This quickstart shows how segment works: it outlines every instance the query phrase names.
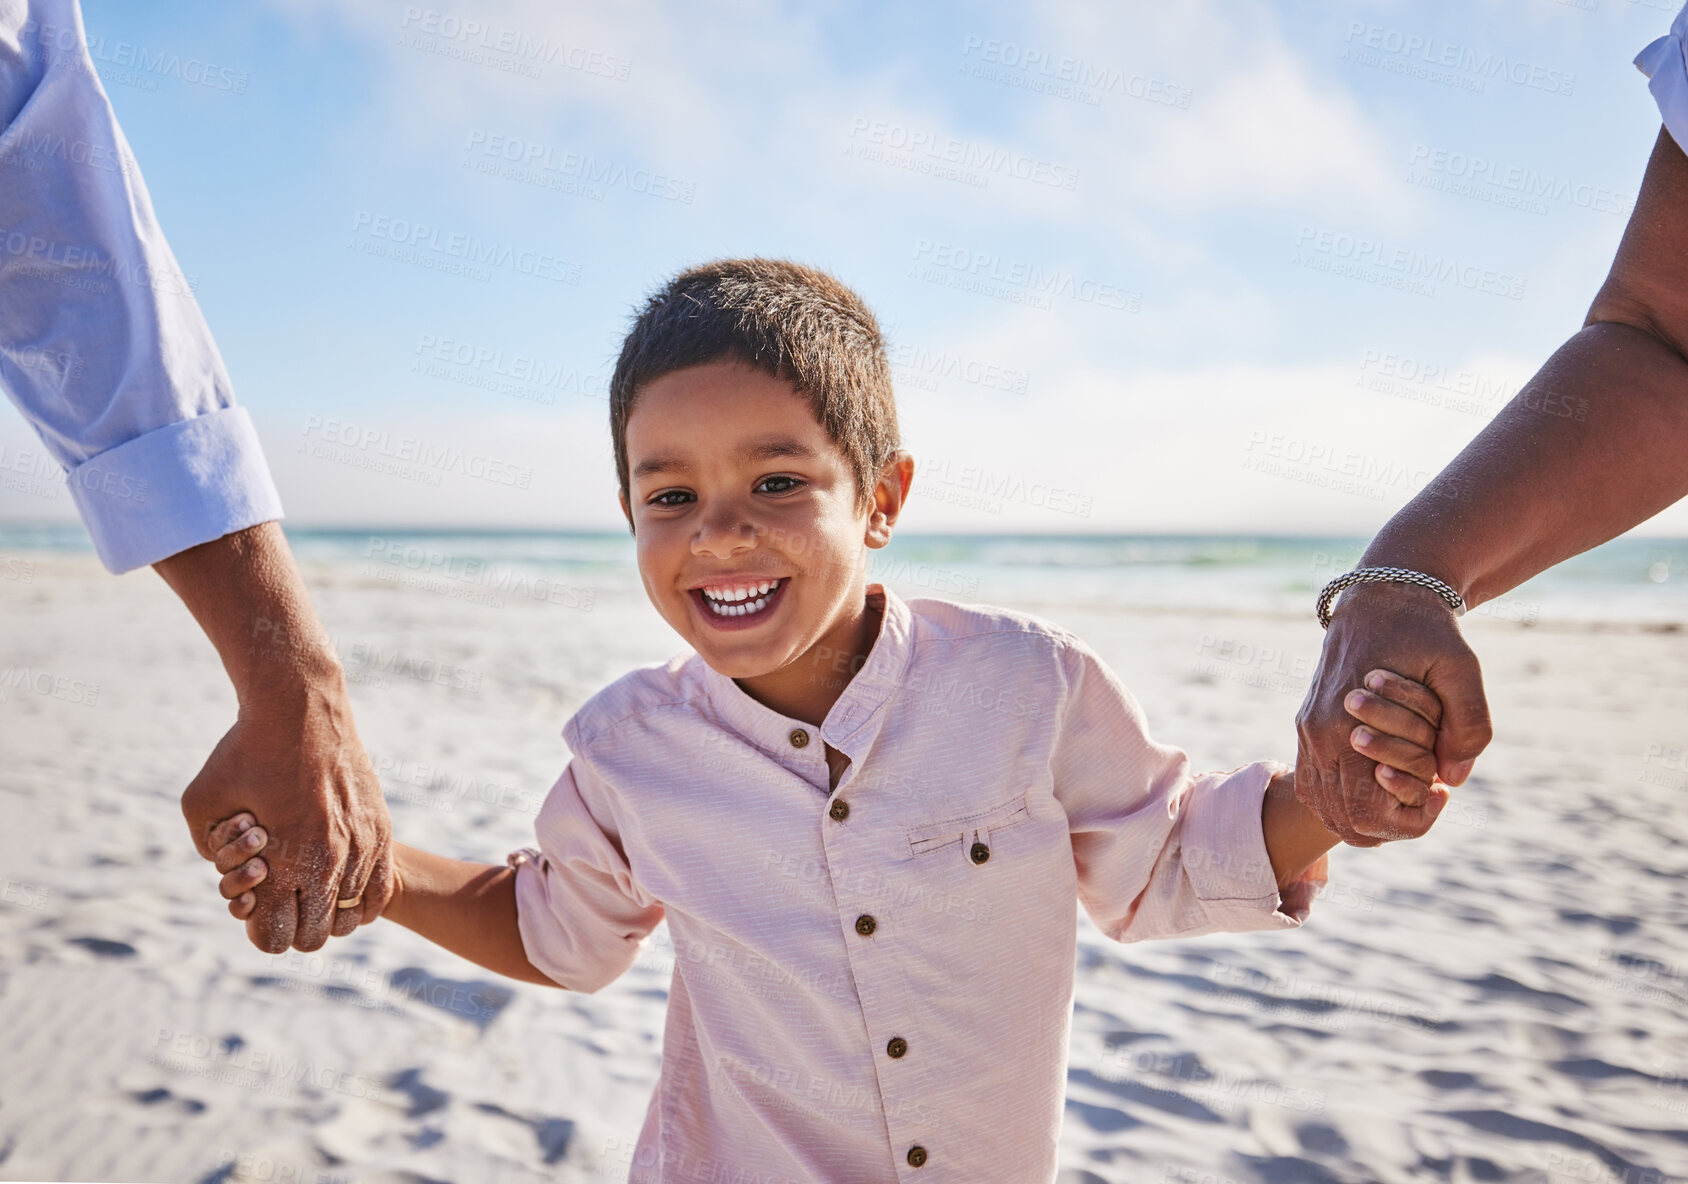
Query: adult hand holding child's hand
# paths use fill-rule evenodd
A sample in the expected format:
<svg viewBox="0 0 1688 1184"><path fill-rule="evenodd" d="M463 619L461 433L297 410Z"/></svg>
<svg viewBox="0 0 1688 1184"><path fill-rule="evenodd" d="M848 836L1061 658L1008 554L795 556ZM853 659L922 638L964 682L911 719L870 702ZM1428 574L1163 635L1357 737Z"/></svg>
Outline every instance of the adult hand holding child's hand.
<svg viewBox="0 0 1688 1184"><path fill-rule="evenodd" d="M243 811L259 811L270 834L270 879L258 893L246 930L252 943L267 952L312 951L380 916L391 892L390 820L379 781L357 733L341 664L316 614L278 524L271 522L183 551L154 566L185 603L217 649L238 698L238 717L180 799L198 854L214 861L220 845L212 840L217 824ZM337 908L339 899L359 900L357 906Z"/></svg>
<svg viewBox="0 0 1688 1184"><path fill-rule="evenodd" d="M261 806L267 831L267 878L246 918L248 938L266 953L318 950L330 936L343 936L381 915L391 893L391 825L378 780L351 725L349 710L309 693L296 708L246 712L228 732L182 797L182 807L200 854L228 872L218 854L230 837L220 824L252 805ZM359 894L363 897L357 907L337 908L338 898Z"/></svg>
<svg viewBox="0 0 1688 1184"><path fill-rule="evenodd" d="M1442 782L1459 786L1492 735L1477 659L1461 636L1454 617L1433 594L1406 584L1376 584L1349 589L1338 603L1310 689L1298 715L1297 798L1348 844L1365 847L1426 834L1449 796ZM1387 735L1357 735L1357 724L1408 738L1436 754L1404 772L1376 763L1392 742ZM1372 682L1392 670L1427 685L1434 694L1426 694L1395 679L1382 688ZM1371 693L1381 688L1411 707L1393 705Z"/></svg>

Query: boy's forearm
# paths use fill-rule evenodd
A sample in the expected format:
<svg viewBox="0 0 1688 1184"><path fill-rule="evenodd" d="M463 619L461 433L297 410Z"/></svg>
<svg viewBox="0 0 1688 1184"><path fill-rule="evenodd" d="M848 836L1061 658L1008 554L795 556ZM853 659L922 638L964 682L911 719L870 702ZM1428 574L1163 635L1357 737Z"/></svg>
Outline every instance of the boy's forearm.
<svg viewBox="0 0 1688 1184"><path fill-rule="evenodd" d="M515 891L516 868L455 860L394 843L397 891L382 915L482 967L514 979L551 986L560 985L532 965L526 955L518 927Z"/></svg>
<svg viewBox="0 0 1688 1184"><path fill-rule="evenodd" d="M1282 889L1294 881L1322 855L1340 842L1339 836L1325 828L1317 814L1296 799L1294 773L1283 773L1273 777L1267 788L1262 805L1262 827L1268 854L1278 887Z"/></svg>

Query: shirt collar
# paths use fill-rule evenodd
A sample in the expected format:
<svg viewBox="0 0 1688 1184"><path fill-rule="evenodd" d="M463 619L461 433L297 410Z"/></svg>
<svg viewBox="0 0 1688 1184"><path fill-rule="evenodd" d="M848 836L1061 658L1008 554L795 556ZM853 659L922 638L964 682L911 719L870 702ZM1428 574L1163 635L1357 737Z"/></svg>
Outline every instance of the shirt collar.
<svg viewBox="0 0 1688 1184"><path fill-rule="evenodd" d="M866 586L865 602L868 608L883 613L879 632L862 667L857 671L828 712L819 730L822 739L858 763L873 741L884 718L884 706L903 681L912 656L910 611L904 601L880 582ZM813 725L773 710L747 694L731 679L698 658L710 702L723 720L762 747L788 754L792 749L790 734L798 728L813 733Z"/></svg>

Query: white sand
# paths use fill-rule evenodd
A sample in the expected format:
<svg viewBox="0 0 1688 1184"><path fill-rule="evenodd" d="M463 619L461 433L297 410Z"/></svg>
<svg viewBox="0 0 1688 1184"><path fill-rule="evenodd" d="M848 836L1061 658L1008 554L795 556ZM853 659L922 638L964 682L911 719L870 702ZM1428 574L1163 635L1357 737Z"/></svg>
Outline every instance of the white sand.
<svg viewBox="0 0 1688 1184"><path fill-rule="evenodd" d="M1336 854L1336 881L1304 931L1118 947L1083 921L1061 1181L1647 1181L1688 1175L1688 810L1688 633L1528 628L1476 617L1467 630L1484 659L1499 735L1473 782L1425 842ZM231 719L233 698L208 645L156 576L106 577L87 559L36 557L29 579L0 579L0 671L6 683L0 716L0 1178L111 1181L485 1181L622 1179L656 1074L668 972L662 929L631 973L593 997L501 981L385 922L311 955L267 956L249 947L187 839L176 798ZM494 862L529 839L532 811L567 759L559 727L586 696L632 664L664 658L681 647L646 602L603 595L589 612L518 600L498 609L317 570L309 575L351 675L360 731L384 774L399 837L448 854ZM1094 643L1146 706L1155 731L1209 768L1293 752L1292 719L1320 640L1310 619L1118 613L1025 603ZM454 664L473 690L377 670L393 654Z"/></svg>

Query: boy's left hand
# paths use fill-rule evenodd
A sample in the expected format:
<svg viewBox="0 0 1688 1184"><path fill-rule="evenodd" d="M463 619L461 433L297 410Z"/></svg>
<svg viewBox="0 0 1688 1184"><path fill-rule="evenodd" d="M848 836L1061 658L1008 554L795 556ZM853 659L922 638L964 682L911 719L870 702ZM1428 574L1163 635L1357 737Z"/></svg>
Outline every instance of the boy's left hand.
<svg viewBox="0 0 1688 1184"><path fill-rule="evenodd" d="M1435 746L1442 713L1441 701L1427 686L1380 668L1367 674L1364 688L1355 688L1344 698L1344 708L1361 724L1352 730L1349 741L1356 751L1378 762L1375 772L1376 781L1406 807L1424 806L1433 818L1450 798L1448 788L1438 779Z"/></svg>

